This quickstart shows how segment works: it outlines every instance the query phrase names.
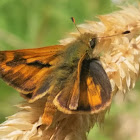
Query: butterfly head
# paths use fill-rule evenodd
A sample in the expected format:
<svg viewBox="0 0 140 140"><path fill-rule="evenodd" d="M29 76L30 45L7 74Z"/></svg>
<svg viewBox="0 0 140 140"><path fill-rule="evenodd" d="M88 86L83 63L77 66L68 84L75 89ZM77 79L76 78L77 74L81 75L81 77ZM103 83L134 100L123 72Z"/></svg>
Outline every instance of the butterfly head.
<svg viewBox="0 0 140 140"><path fill-rule="evenodd" d="M86 48L86 52L91 59L93 56L93 50L95 49L97 42L97 38L96 34L88 33L83 33L85 34L81 34L80 39L80 41L84 44Z"/></svg>

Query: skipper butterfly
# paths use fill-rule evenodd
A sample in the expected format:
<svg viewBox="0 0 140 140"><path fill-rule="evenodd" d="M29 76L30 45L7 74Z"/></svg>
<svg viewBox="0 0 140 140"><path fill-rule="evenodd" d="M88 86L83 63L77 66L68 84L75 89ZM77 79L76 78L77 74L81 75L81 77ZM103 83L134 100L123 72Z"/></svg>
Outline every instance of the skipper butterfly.
<svg viewBox="0 0 140 140"><path fill-rule="evenodd" d="M53 119L54 113L58 110L62 112L67 114L86 113L92 114L97 113L107 108L111 103L111 85L108 77L100 62L100 58L95 58L93 55L93 51L96 46L97 38L95 34L89 33L83 33L74 41L66 45L58 45L32 49L25 49L9 51L0 51L0 77L5 81L11 86L15 88L23 97L27 99L29 103L35 102L37 100L45 96L47 100L42 118L43 123L49 125L51 124ZM126 31L122 34L128 33L130 31Z"/></svg>

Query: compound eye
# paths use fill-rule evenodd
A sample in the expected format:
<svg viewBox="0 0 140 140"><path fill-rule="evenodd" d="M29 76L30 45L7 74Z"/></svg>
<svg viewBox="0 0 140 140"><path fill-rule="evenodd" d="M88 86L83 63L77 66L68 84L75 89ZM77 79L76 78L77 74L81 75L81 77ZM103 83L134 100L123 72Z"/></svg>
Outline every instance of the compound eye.
<svg viewBox="0 0 140 140"><path fill-rule="evenodd" d="M96 45L96 38L92 38L90 41L90 46L93 50Z"/></svg>

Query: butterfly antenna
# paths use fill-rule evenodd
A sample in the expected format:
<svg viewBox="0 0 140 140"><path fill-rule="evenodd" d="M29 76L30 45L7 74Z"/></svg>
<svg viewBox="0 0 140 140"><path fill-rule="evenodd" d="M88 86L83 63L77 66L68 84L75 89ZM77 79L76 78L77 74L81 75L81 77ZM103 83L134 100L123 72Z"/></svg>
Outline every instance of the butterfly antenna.
<svg viewBox="0 0 140 140"><path fill-rule="evenodd" d="M76 28L80 34L82 34L78 28L76 24L75 19L74 17L71 17L71 19Z"/></svg>
<svg viewBox="0 0 140 140"><path fill-rule="evenodd" d="M100 37L96 37L99 38L106 38L115 36L128 34L132 32L129 30L127 30L121 33L108 36ZM75 19L74 17L71 17L71 19L76 28L80 34L82 34L78 28L76 24Z"/></svg>
<svg viewBox="0 0 140 140"><path fill-rule="evenodd" d="M104 38L116 36L121 35L128 34L132 32L129 30L127 30L119 34L110 35L110 36L98 37L96 38Z"/></svg>

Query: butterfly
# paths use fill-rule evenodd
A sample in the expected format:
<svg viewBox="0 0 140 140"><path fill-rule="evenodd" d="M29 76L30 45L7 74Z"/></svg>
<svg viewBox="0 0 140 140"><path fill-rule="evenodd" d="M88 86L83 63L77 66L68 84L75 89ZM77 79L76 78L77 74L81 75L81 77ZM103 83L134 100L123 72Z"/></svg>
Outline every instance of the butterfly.
<svg viewBox="0 0 140 140"><path fill-rule="evenodd" d="M97 39L96 35L92 33L83 33L72 42L66 45L57 45L39 48L31 49L24 49L8 51L0 51L0 77L9 85L13 87L30 103L32 103L44 97L47 99L43 115L42 116L42 122L47 125L51 125L52 123L54 114L58 110L66 114L74 114L78 113L85 114L87 113L92 114L97 113L107 108L111 104L112 92L110 81L101 63L99 57L97 58L93 56L93 51L96 47ZM127 31L122 34L126 34L130 31Z"/></svg>

